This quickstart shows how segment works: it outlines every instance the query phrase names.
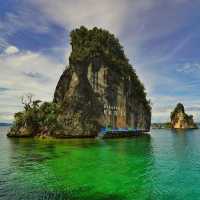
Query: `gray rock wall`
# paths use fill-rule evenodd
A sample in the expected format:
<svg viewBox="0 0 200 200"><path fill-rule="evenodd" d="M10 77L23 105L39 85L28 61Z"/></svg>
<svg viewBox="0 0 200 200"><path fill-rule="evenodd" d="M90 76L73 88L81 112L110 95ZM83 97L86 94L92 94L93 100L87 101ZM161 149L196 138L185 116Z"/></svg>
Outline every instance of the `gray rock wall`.
<svg viewBox="0 0 200 200"><path fill-rule="evenodd" d="M127 76L127 80L123 79L115 72L110 70L109 67L105 66L98 60L83 67L72 66L65 70L59 81L55 92L54 99L55 102L62 104L63 110L59 117L65 126L65 131L62 133L67 136L87 137L92 136L96 136L100 130L101 127L126 128L130 127L144 129L148 131L150 129L151 119L151 111L147 109L145 104L146 100L142 99L136 93L134 96L134 82Z"/></svg>

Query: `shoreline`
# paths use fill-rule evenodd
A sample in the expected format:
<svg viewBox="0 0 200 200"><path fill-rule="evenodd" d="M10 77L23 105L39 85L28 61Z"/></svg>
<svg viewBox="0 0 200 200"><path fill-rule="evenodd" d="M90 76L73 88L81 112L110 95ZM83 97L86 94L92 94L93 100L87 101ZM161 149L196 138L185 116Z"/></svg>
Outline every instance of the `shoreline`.
<svg viewBox="0 0 200 200"><path fill-rule="evenodd" d="M139 133L135 134L129 133L124 134L126 133L121 133L115 134L117 133L109 133L104 135L86 136L62 136L58 136L40 135L30 136L10 135L10 137L7 133L7 137L10 138L27 138L40 139L44 140L53 139L61 139L65 140L70 139L108 139L125 138L136 138L146 136L150 136L150 132L147 132L143 133Z"/></svg>

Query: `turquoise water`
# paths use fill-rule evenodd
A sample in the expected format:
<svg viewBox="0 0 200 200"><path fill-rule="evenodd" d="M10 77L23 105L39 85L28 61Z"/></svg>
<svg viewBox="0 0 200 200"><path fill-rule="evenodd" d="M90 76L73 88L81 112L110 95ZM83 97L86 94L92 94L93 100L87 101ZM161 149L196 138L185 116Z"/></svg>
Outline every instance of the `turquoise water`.
<svg viewBox="0 0 200 200"><path fill-rule="evenodd" d="M124 200L128 199L155 200L191 200L200 199L200 131L196 130L178 133L167 130L152 130L151 137L147 137L127 139L113 139L107 140L89 139L51 140L25 139L10 139L5 136L8 128L0 127L0 200L32 200L57 199L61 200L65 199L82 200Z"/></svg>

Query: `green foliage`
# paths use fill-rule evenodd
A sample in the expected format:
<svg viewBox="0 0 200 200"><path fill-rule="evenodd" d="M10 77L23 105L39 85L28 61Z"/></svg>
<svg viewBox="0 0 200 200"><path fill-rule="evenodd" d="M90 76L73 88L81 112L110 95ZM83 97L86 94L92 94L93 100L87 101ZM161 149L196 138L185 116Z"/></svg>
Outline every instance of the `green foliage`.
<svg viewBox="0 0 200 200"><path fill-rule="evenodd" d="M127 77L131 77L134 85L134 91L137 97L139 97L143 102L147 109L150 111L151 107L149 103L146 99L146 94L145 89L143 85L138 78L133 68L129 63L128 59L125 54L123 48L120 44L118 39L114 35L103 29L95 27L89 31L86 27L82 26L80 28L72 31L70 35L71 39L72 51L69 60L70 60L70 64L75 66L78 64L82 64L87 67L96 57L100 58L104 65L108 66L110 69L120 75L117 79L119 79L115 81L118 82L120 77L122 79L127 79Z"/></svg>
<svg viewBox="0 0 200 200"><path fill-rule="evenodd" d="M20 126L20 127L24 125L25 123L24 119L23 112L18 112L17 114L16 112L14 116L15 120L15 125Z"/></svg>
<svg viewBox="0 0 200 200"><path fill-rule="evenodd" d="M57 130L58 129L60 130L62 127L61 123L59 123L58 118L58 116L60 112L61 108L59 104L46 102L42 104L39 109L40 111L40 126L43 127L47 127L47 129L51 132L53 132Z"/></svg>
<svg viewBox="0 0 200 200"><path fill-rule="evenodd" d="M26 107L23 112L19 112L15 114L15 120L14 124L12 128L15 130L19 130L20 128L24 128L28 129L31 133L33 135L35 135L42 132L48 132L48 134L52 134L55 132L54 131L62 129L62 127L58 120L58 115L60 111L60 106L58 105L59 104L46 102L42 103L40 103L42 102L37 100L30 103L29 106L25 105Z"/></svg>
<svg viewBox="0 0 200 200"><path fill-rule="evenodd" d="M96 57L100 57L110 66L112 66L116 68L120 66L125 65L128 61L124 53L123 48L120 44L118 40L114 35L109 33L108 31L94 27L93 29L89 30L82 26L78 29L76 29L71 32L71 38L72 52L70 56L70 63L72 64L76 64L79 62L88 62L92 60L92 59Z"/></svg>

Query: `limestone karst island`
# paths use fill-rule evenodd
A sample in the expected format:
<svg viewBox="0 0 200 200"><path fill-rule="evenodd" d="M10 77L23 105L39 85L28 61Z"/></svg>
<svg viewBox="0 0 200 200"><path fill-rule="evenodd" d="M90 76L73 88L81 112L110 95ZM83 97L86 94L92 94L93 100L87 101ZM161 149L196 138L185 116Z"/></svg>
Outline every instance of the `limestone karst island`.
<svg viewBox="0 0 200 200"><path fill-rule="evenodd" d="M170 118L170 122L164 123L152 123L151 127L154 129L198 129L198 127L196 123L194 122L193 115L188 115L185 111L184 105L182 103L178 103L172 112L171 111Z"/></svg>
<svg viewBox="0 0 200 200"><path fill-rule="evenodd" d="M200 39L200 0L12 0L0 0L0 200L200 200Z"/></svg>
<svg viewBox="0 0 200 200"><path fill-rule="evenodd" d="M197 124L194 123L193 116L191 115L186 114L185 111L183 104L179 103L177 105L171 114L170 119L171 117L171 128L176 129L198 129Z"/></svg>
<svg viewBox="0 0 200 200"><path fill-rule="evenodd" d="M24 111L15 114L15 122L7 136L15 137L50 136L55 137L96 137L101 132L108 130L115 130L116 134L123 136L129 133L140 131L149 131L151 123L151 108L150 103L147 99L144 87L128 60L121 45L116 37L107 31L96 27L90 30L84 27L71 31L71 53L69 59L69 64L64 71L59 80L54 94L54 98L52 102L47 102L33 101L30 95L24 98Z"/></svg>

